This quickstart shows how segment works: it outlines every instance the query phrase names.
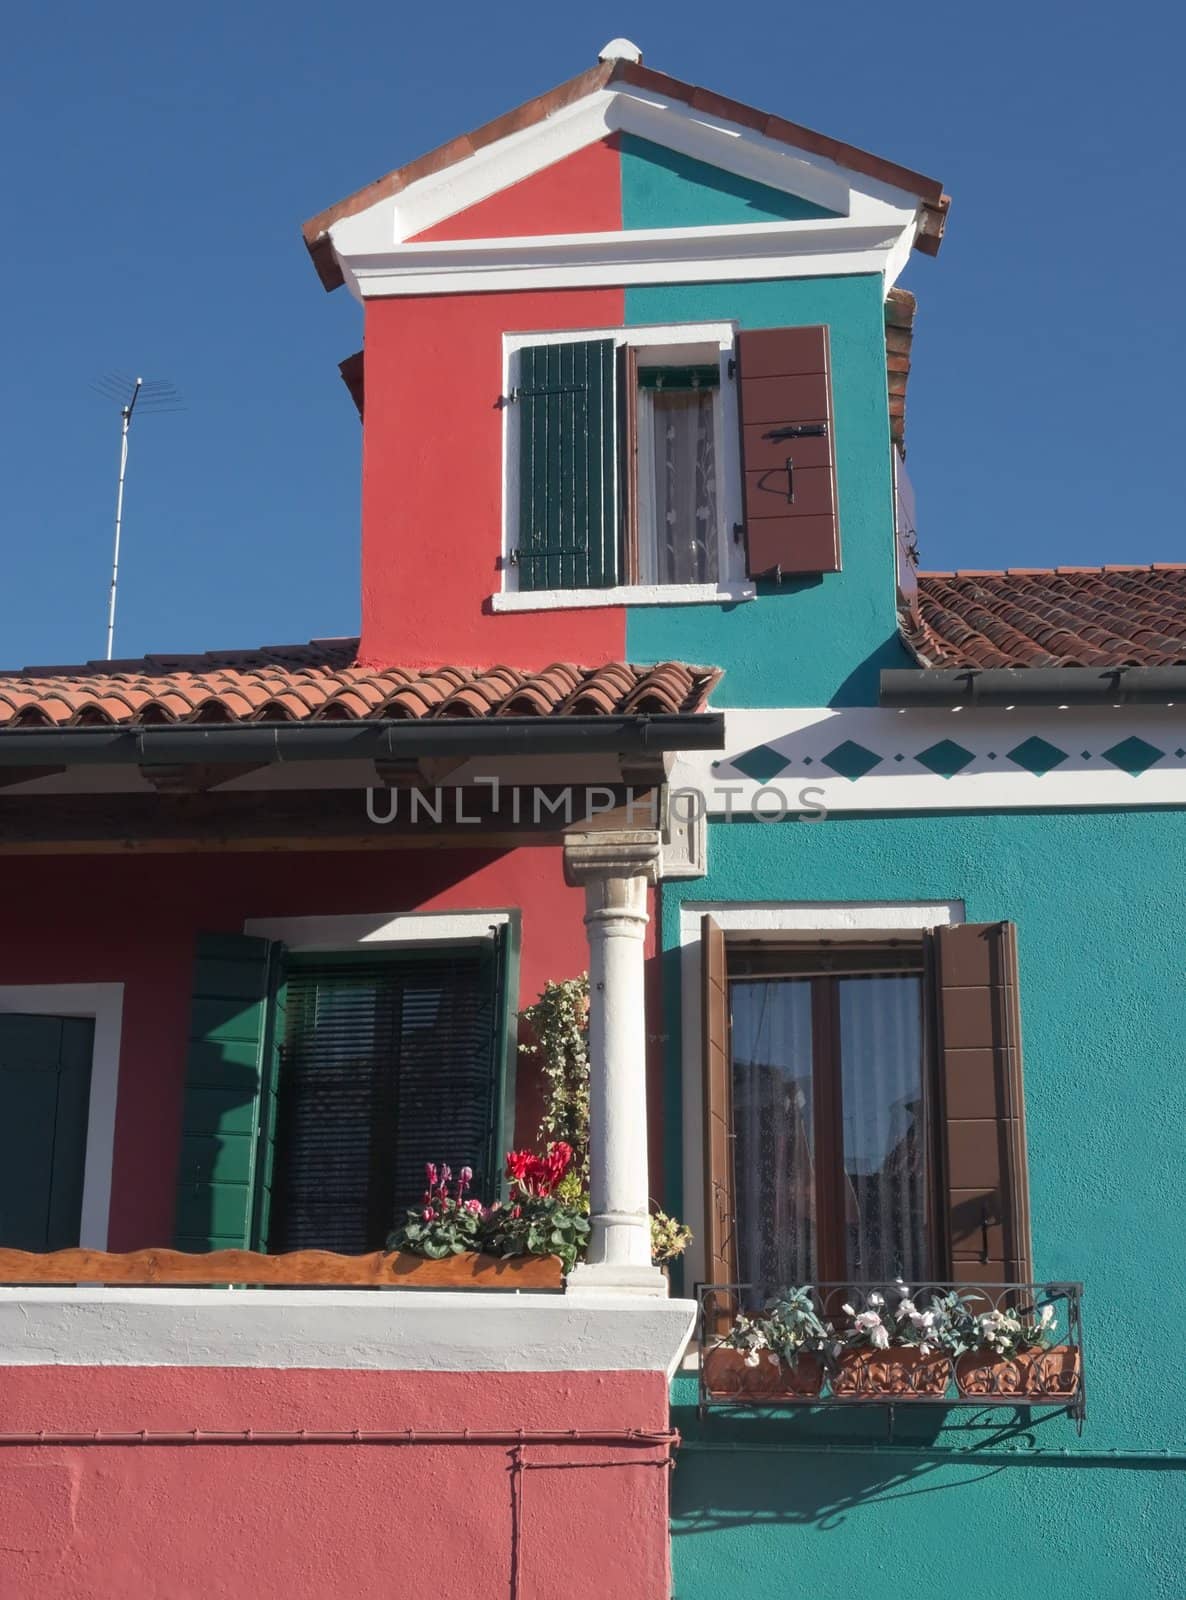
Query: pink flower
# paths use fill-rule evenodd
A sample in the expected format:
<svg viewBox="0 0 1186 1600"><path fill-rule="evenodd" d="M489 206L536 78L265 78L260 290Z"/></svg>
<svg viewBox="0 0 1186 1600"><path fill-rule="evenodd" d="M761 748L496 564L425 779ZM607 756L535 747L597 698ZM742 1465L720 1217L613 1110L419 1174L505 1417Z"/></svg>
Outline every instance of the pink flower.
<svg viewBox="0 0 1186 1600"><path fill-rule="evenodd" d="M426 1206L422 1212L422 1220L427 1223L435 1220L436 1215L435 1210L430 1206Z"/></svg>
<svg viewBox="0 0 1186 1600"><path fill-rule="evenodd" d="M426 1164L426 1180L430 1189L436 1185L437 1181L437 1170L436 1165L430 1162Z"/></svg>
<svg viewBox="0 0 1186 1600"><path fill-rule="evenodd" d="M476 1214L481 1214L483 1210L482 1202L475 1198L465 1202L465 1209L470 1212Z"/></svg>

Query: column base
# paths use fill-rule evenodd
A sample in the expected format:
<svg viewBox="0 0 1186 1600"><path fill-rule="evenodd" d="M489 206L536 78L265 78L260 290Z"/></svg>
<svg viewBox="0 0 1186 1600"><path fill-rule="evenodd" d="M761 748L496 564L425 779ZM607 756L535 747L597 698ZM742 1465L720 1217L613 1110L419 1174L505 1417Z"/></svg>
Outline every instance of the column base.
<svg viewBox="0 0 1186 1600"><path fill-rule="evenodd" d="M667 1277L659 1267L602 1262L580 1262L567 1277L566 1290L567 1294L628 1294L667 1297L670 1292Z"/></svg>

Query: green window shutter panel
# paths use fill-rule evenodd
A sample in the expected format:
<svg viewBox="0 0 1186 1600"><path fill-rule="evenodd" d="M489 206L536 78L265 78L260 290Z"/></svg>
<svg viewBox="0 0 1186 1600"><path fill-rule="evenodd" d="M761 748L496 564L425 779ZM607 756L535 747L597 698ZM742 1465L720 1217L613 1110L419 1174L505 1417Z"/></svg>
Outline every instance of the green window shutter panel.
<svg viewBox="0 0 1186 1600"><path fill-rule="evenodd" d="M265 940L241 935L200 935L197 941L178 1183L175 1246L189 1252L265 1245L275 1071L275 1016L279 1006L283 946Z"/></svg>
<svg viewBox="0 0 1186 1600"><path fill-rule="evenodd" d="M51 1251L79 1244L94 1027L90 1019L14 1014L0 1016L0 1245L35 1251Z"/></svg>
<svg viewBox="0 0 1186 1600"><path fill-rule="evenodd" d="M619 581L615 350L612 339L526 347L519 352L519 380L514 397L519 422L519 507L517 545L518 584L522 591L612 586Z"/></svg>
<svg viewBox="0 0 1186 1600"><path fill-rule="evenodd" d="M497 1008L492 1044L494 1055L494 1074L497 1087L492 1122L492 1144L490 1170L497 1180L504 1199L507 1191L503 1157L515 1142L516 1070L518 1052L520 961L520 913L511 912L508 922L497 927L490 955L495 967L494 978Z"/></svg>

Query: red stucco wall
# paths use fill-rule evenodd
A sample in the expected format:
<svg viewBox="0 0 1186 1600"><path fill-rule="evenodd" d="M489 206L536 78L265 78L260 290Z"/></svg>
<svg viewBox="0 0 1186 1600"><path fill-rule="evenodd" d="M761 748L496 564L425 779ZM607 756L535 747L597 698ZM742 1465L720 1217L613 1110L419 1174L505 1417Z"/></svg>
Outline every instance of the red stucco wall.
<svg viewBox="0 0 1186 1600"><path fill-rule="evenodd" d="M0 984L121 982L125 985L109 1246L127 1250L171 1241L195 934L202 932L241 932L246 918L408 911L522 908L521 998L527 1004L549 978L571 977L588 967L582 891L565 886L559 848L541 847L513 851L395 850L388 853L261 854L125 857L10 858L5 868L5 917L0 932ZM538 1100L528 1058L520 1058L518 1139L532 1142L538 1119ZM659 1160L658 1102L653 1096L652 1159ZM652 1076L656 1096L661 1088L658 1069ZM647 955L656 948L652 923Z"/></svg>
<svg viewBox="0 0 1186 1600"><path fill-rule="evenodd" d="M0 1447L0 1595L13 1600L274 1600L368 1600L381 1596L479 1600L554 1600L561 1596L614 1596L616 1600L666 1600L670 1592L667 1526L668 1471L659 1465L664 1449L574 1445L526 1448L527 1469L514 1484L508 1446L311 1445ZM258 1369L25 1367L3 1369L0 1430L357 1429L654 1429L667 1426L667 1389L662 1374L431 1374ZM522 1491L516 1589L512 1496Z"/></svg>
<svg viewBox="0 0 1186 1600"><path fill-rule="evenodd" d="M595 665L623 657L625 640L624 611L617 609L494 615L488 599L501 586L503 417L502 333L616 327L625 321L622 288L395 298L368 300L365 315L365 414L362 501L362 660L369 664L488 666L499 662L531 670L560 660ZM514 236L545 232L617 230L622 225L618 151L608 142L590 147L427 232L423 238ZM446 417L448 426L427 425Z"/></svg>

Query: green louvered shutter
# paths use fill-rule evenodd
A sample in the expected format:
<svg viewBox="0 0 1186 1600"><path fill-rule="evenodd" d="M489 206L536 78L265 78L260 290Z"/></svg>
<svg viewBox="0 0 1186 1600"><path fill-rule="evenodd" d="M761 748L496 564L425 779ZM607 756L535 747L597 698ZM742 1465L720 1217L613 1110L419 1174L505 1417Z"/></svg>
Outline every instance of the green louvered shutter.
<svg viewBox="0 0 1186 1600"><path fill-rule="evenodd" d="M519 382L512 397L519 414L519 506L516 561L520 590L546 590L612 586L619 581L619 552L616 431L615 347L611 339L526 347L519 352Z"/></svg>
<svg viewBox="0 0 1186 1600"><path fill-rule="evenodd" d="M242 935L200 935L197 941L175 1230L176 1248L192 1251L259 1247L265 1243L270 1192L270 1147L274 1125L276 1016L282 1005L282 945Z"/></svg>
<svg viewBox="0 0 1186 1600"><path fill-rule="evenodd" d="M494 979L497 1009L492 1044L496 1090L492 1117L490 1170L505 1198L506 1185L504 1159L506 1152L515 1146L516 1076L519 1022L520 920L518 912L512 912L508 921L495 929L490 958L495 963Z"/></svg>

